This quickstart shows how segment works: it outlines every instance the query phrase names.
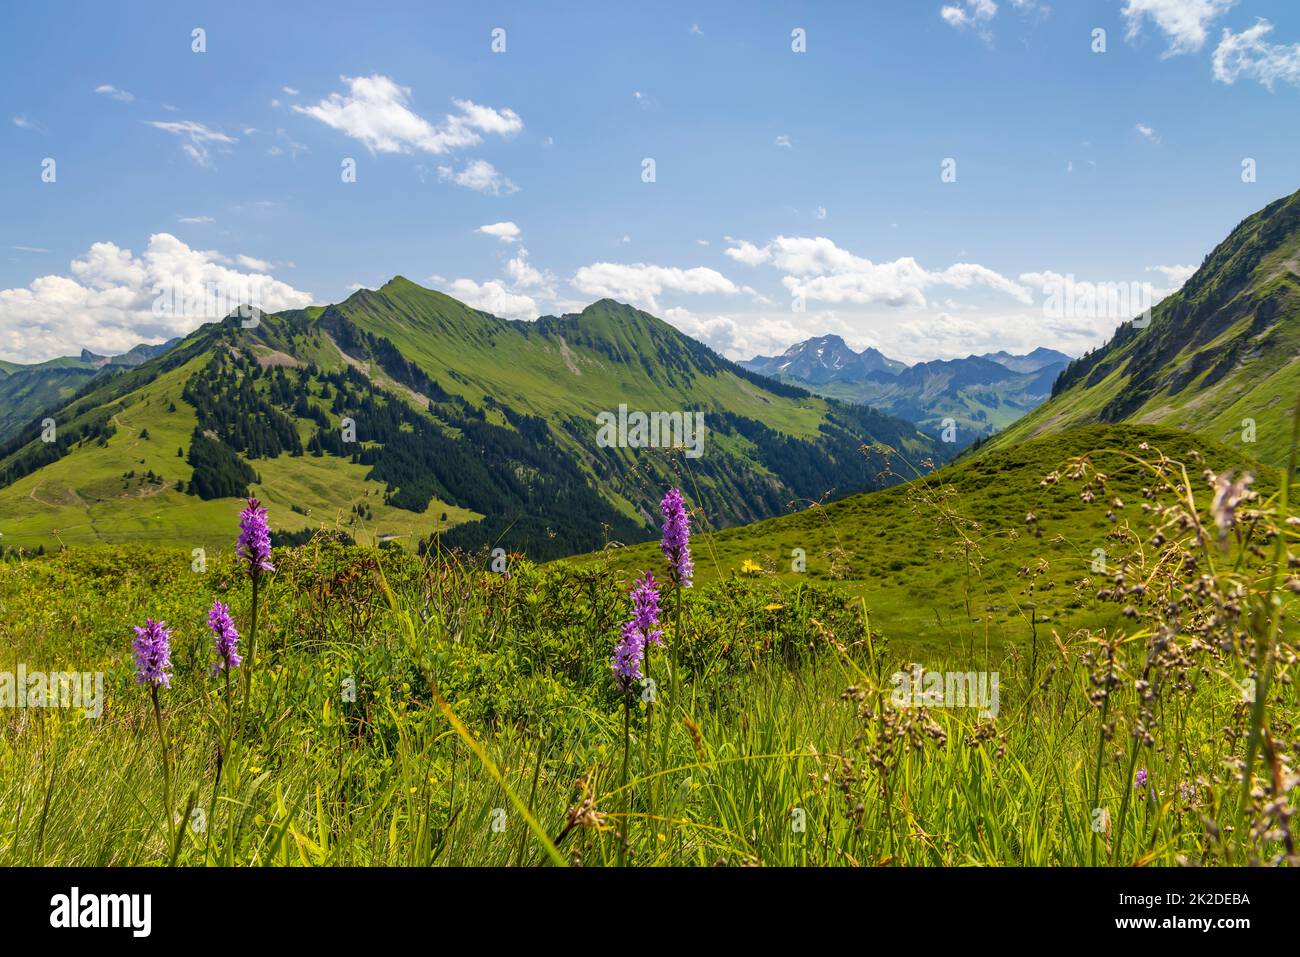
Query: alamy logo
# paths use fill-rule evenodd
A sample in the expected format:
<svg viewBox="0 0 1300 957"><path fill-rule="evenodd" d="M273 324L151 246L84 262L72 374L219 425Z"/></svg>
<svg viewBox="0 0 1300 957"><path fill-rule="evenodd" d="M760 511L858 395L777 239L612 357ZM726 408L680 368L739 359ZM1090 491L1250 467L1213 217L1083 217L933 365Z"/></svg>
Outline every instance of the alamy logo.
<svg viewBox="0 0 1300 957"><path fill-rule="evenodd" d="M1156 293L1152 284L1139 282L1093 282L1079 281L1071 274L1062 276L1053 275L1042 283L1042 290L1046 297L1043 308L1044 317L1051 319L1110 319L1120 322L1131 319L1135 328L1144 328L1150 324Z"/></svg>
<svg viewBox="0 0 1300 957"><path fill-rule="evenodd" d="M135 938L149 937L151 930L151 894L82 894L77 886L73 886L69 894L56 894L51 899L50 925L54 928L66 929L85 928L130 928Z"/></svg>
<svg viewBox="0 0 1300 957"><path fill-rule="evenodd" d="M898 671L890 679L895 687L891 695L891 704L900 709L912 707L981 708L981 718L995 718L999 710L999 672L950 672L926 671L918 664L913 664L911 671Z"/></svg>
<svg viewBox="0 0 1300 957"><path fill-rule="evenodd" d="M17 672L0 671L0 708L82 708L88 717L99 718L103 714L104 672L54 672L28 671L25 663L18 663Z"/></svg>
<svg viewBox="0 0 1300 957"><path fill-rule="evenodd" d="M620 404L617 413L609 411L597 413L596 420L598 426L596 442L599 447L656 448L684 448L686 458L697 458L702 455L705 427L702 412L656 412L628 411L627 404Z"/></svg>

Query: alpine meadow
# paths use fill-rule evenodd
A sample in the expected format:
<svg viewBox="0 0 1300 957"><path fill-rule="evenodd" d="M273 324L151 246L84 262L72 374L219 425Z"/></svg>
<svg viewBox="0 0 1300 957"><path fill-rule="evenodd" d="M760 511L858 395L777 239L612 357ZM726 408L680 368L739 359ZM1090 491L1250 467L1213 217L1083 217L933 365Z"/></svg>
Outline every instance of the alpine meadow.
<svg viewBox="0 0 1300 957"><path fill-rule="evenodd" d="M1116 869L1092 916L1125 927L1126 891L1185 889L1134 867L1261 874L1300 865L1294 819L1300 793L1300 125L1300 11L1272 0L1038 0L613 7L565 4L297 6L113 4L76 9L82 36L68 37L58 5L3 13L8 120L0 140L0 864L54 879L53 928L88 926L116 868L169 868L176 895L238 894L243 868L525 868L545 887L554 868ZM1269 908L1229 899L1171 920L1230 919L1267 923ZM1017 902L1051 910L1056 869L1017 884ZM999 909L996 884L950 891ZM219 887L183 882L204 868L222 868ZM932 902L883 900L921 918ZM642 891L610 885L635 913Z"/></svg>

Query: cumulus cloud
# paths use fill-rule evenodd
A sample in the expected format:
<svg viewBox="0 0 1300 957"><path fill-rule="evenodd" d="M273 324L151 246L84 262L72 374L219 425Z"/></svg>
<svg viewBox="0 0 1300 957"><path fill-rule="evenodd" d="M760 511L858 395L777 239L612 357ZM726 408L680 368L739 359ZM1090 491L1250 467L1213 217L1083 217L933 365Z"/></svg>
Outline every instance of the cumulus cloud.
<svg viewBox="0 0 1300 957"><path fill-rule="evenodd" d="M496 238L506 243L513 243L520 237L520 229L514 222L506 221L497 223L480 226L476 231Z"/></svg>
<svg viewBox="0 0 1300 957"><path fill-rule="evenodd" d="M958 264L939 271L926 271L907 258L866 268L863 261L825 239L786 239L763 246L773 267L787 270L787 281L821 285L830 295L819 308L797 313L788 309L747 313L706 313L674 307L661 314L668 322L732 359L779 354L795 342L831 332L840 335L856 350L871 346L907 363L956 358L1004 349L1021 354L1043 345L1076 356L1110 338L1119 323L1135 316L1106 309L1117 283L1076 280L1073 276L1049 270L1019 274L1017 282L977 264ZM920 291L942 285L963 288L979 285L1002 289L1015 301L1010 308L940 299L928 303ZM1128 302L1138 304L1145 295L1152 304L1177 290L1196 267L1177 264L1146 267L1154 275L1150 283L1123 282L1125 287L1143 286L1142 292ZM1071 284L1070 309L1050 308L1048 296Z"/></svg>
<svg viewBox="0 0 1300 957"><path fill-rule="evenodd" d="M478 159L470 162L459 171L450 166L439 166L437 170L439 181L449 181L469 189L494 195L507 195L519 191L519 187L503 175L490 163L484 160Z"/></svg>
<svg viewBox="0 0 1300 957"><path fill-rule="evenodd" d="M448 285L447 290L449 294L474 308L508 319L535 320L539 314L536 302L528 295L512 292L501 281L491 280L480 284L469 278L458 278Z"/></svg>
<svg viewBox="0 0 1300 957"><path fill-rule="evenodd" d="M508 261L506 268L507 274L514 286L524 288L545 287L548 292L552 294L553 277L549 274L532 266L528 259L528 250L521 247L517 255Z"/></svg>
<svg viewBox="0 0 1300 957"><path fill-rule="evenodd" d="M482 143L482 134L511 135L523 129L522 119L511 109L498 110L465 100L452 100L457 112L446 115L442 123L434 124L413 111L410 105L411 90L382 75L376 74L368 77L340 77L349 89L346 93L334 93L312 106L293 105L296 112L312 117L361 142L373 153L410 153L416 150L441 155Z"/></svg>
<svg viewBox="0 0 1300 957"><path fill-rule="evenodd" d="M946 5L940 8L940 15L949 25L959 29L978 26L992 20L998 9L994 0L965 0L959 5Z"/></svg>
<svg viewBox="0 0 1300 957"><path fill-rule="evenodd" d="M1266 38L1273 30L1272 23L1261 18L1255 25L1237 34L1225 28L1221 39L1212 56L1213 75L1217 81L1231 85L1239 78L1254 79L1271 91L1279 81L1300 87L1300 43L1290 45L1270 43Z"/></svg>
<svg viewBox="0 0 1300 957"><path fill-rule="evenodd" d="M724 250L724 254L736 261L751 267L758 265L769 260L771 255L770 250L766 247L761 248L750 242L743 240L728 240L736 244Z"/></svg>
<svg viewBox="0 0 1300 957"><path fill-rule="evenodd" d="M706 267L681 268L660 266L641 263L627 264L599 262L579 268L569 282L575 289L592 296L612 298L658 311L658 295L666 291L693 294L718 294L731 295L746 291L717 271Z"/></svg>
<svg viewBox="0 0 1300 957"><path fill-rule="evenodd" d="M169 233L152 234L142 256L109 242L94 243L84 256L71 262L68 274L37 277L27 288L0 289L0 355L19 361L38 361L87 348L102 354L118 354L141 342L159 342L189 333L204 323L225 317L209 307L241 304L241 299L270 312L310 305L312 296L270 276L249 274L231 266L238 263L218 252L193 249Z"/></svg>
<svg viewBox="0 0 1300 957"><path fill-rule="evenodd" d="M706 344L719 353L733 360L746 359L759 355L779 354L795 342L830 330L826 316L817 316L815 332L811 323L793 314L779 315L759 315L726 313L700 314L681 307L672 307L663 312L662 318L680 331Z"/></svg>
<svg viewBox="0 0 1300 957"><path fill-rule="evenodd" d="M1148 265L1145 272L1157 272L1165 278L1158 284L1135 279L1093 280L1080 280L1072 274L1063 274L1053 270L1047 270L1023 273L1018 277L1022 283L1047 295L1069 286L1073 286L1075 298L1081 300L1089 298L1098 299L1108 294L1107 289L1113 287L1138 285L1144 287L1152 305L1181 288L1196 270L1194 265ZM1132 317L1122 316L1120 320Z"/></svg>
<svg viewBox="0 0 1300 957"><path fill-rule="evenodd" d="M198 122L188 120L184 121L145 121L145 124L183 139L182 149L189 158L202 168L210 166L209 145L228 146L238 142L236 138L212 129Z"/></svg>
<svg viewBox="0 0 1300 957"><path fill-rule="evenodd" d="M255 273L269 273L272 268L272 264L268 261L249 256L242 254L235 256L235 261L238 265Z"/></svg>
<svg viewBox="0 0 1300 957"><path fill-rule="evenodd" d="M1131 40L1140 34L1145 21L1149 19L1168 39L1168 46L1161 59L1199 51L1207 39L1209 24L1232 8L1237 0L1127 0L1122 12L1127 24L1127 38Z"/></svg>
<svg viewBox="0 0 1300 957"><path fill-rule="evenodd" d="M1165 278L1164 286L1169 294L1183 286L1188 279L1195 273L1197 267L1193 265L1176 265L1165 265L1147 266L1147 270L1161 273Z"/></svg>
<svg viewBox="0 0 1300 957"><path fill-rule="evenodd" d="M784 274L782 283L792 296L805 300L832 303L881 304L897 307L922 307L926 305L925 290L934 285L963 289L980 286L1000 291L1022 302L1032 301L1030 291L1018 283L985 266L972 263L957 263L939 271L925 269L913 257L902 257L891 262L879 263L854 255L825 237L778 237L762 248L743 240L732 240L734 245L725 251L732 258L749 266L768 262Z"/></svg>

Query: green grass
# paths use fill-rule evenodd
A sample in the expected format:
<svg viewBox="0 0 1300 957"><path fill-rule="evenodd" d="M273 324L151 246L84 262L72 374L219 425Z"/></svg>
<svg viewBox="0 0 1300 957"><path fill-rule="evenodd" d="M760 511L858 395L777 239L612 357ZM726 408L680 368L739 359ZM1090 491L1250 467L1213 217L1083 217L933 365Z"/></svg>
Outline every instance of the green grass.
<svg viewBox="0 0 1300 957"><path fill-rule="evenodd" d="M1179 460L1198 450L1219 470L1244 464L1241 454L1179 431L1155 426L1091 426L1028 442L984 456L970 456L911 483L824 504L803 503L790 515L702 535L696 546L696 569L701 581L713 581L742 572L748 562L760 567L753 574L791 584L801 581L837 584L868 602L875 622L910 645L946 654L965 655L973 648L1001 649L1027 640L1036 630L1043 638L1075 628L1114 623L1117 610L1094 596L1105 576L1094 570L1095 548L1115 553L1114 532L1140 517L1141 491L1150 481L1144 469L1125 455L1150 456L1139 448L1144 443ZM1083 453L1112 478L1111 496L1126 502L1110 520L1109 497L1084 507L1075 488L1042 485L1043 478ZM652 564L659 549L653 542L572 559L582 566L606 564L625 572ZM1269 488L1272 470L1255 466L1262 488ZM910 467L894 456L893 470L906 474ZM796 550L803 550L804 571L795 571ZM1039 536L1024 521L1033 512ZM955 512L938 506L954 502Z"/></svg>
<svg viewBox="0 0 1300 957"><path fill-rule="evenodd" d="M205 613L215 598L229 603L248 644L253 610L245 565L220 551L196 572L186 551L141 546L76 549L38 560L9 560L0 579L0 670L103 670L106 694L102 718L54 708L0 711L0 865L257 865L931 865L1244 864L1296 862L1282 808L1295 807L1281 768L1294 765L1296 635L1283 581L1300 526L1276 535L1273 492L1237 509L1227 552L1220 551L1203 491L1169 460L1152 464L1150 505L1186 510L1124 514L1135 535L1114 544L1112 572L1095 587L1123 587L1110 604L1133 608L1112 627L1073 627L999 646L950 640L945 651L918 646L911 628L884 624L871 590L760 574L710 573L683 595L666 587L663 647L651 650L654 707L617 689L607 661L628 607L629 574L603 565L513 563L507 575L487 572L486 556L417 558L399 551L315 545L275 553L276 572L264 580L249 697L213 678ZM891 705L894 675L914 662L934 671L997 671L1001 687L996 715L961 707ZM150 616L173 627L171 688L160 692L165 735L154 726L149 693L134 683L129 627ZM949 523L986 506L989 484L1014 496L1013 472L970 473L939 506ZM1123 480L1111 469L1105 483L1090 469L1060 482L1073 495L1088 487L1109 493ZM1074 517L1044 504L1044 542ZM845 536L853 561L884 546ZM634 564L664 577L662 561L650 553ZM162 787L164 756L170 772L171 828ZM1255 758L1245 790L1233 768ZM1259 690L1258 709L1243 700L1243 685ZM1027 448L1026 470L1047 452ZM232 537L234 512L216 524ZM849 532L852 501L837 518Z"/></svg>

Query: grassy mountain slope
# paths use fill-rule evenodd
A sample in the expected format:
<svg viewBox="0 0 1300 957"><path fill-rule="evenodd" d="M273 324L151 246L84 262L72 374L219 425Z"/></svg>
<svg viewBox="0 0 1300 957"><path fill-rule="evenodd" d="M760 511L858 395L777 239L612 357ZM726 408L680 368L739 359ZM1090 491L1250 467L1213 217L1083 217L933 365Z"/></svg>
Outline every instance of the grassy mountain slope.
<svg viewBox="0 0 1300 957"><path fill-rule="evenodd" d="M1037 627L1039 639L1050 641L1051 632L1113 621L1116 606L1096 601L1095 592L1109 579L1093 570L1096 548L1117 556L1127 546L1113 534L1130 522L1137 528L1143 488L1154 480L1131 456L1152 460L1159 452L1186 463L1198 496L1205 492L1192 451L1220 470L1241 463L1240 452L1183 432L1155 426L1099 425L1064 431L972 459L961 460L913 482L752 524L697 536L694 548L697 577L702 583L740 573L774 577L785 582L837 582L865 599L874 625L891 638L948 651L1029 641ZM1100 493L1091 505L1081 501L1081 483L1065 480L1044 486L1043 479L1074 457L1085 455L1109 478L1109 494ZM610 563L630 574L660 563L657 542L575 558L580 563ZM802 573L793 569L794 549L803 549L807 566ZM1271 483L1267 468L1256 486L1266 493ZM1109 518L1113 496L1126 503ZM1032 512L1041 538L1025 520ZM911 471L897 461L896 470Z"/></svg>
<svg viewBox="0 0 1300 957"><path fill-rule="evenodd" d="M1197 432L1265 462L1281 466L1288 449L1292 416L1300 389L1300 196L1300 191L1273 203L1244 220L1211 253L1182 289L1156 305L1146 329L1123 323L1110 343L1070 364L1056 384L1052 399L993 439L985 448L1004 448L1039 434L1091 422L1158 423ZM1254 421L1254 442L1245 422Z"/></svg>
<svg viewBox="0 0 1300 957"><path fill-rule="evenodd" d="M0 448L0 543L9 546L144 539L213 545L214 516L229 513L242 493L256 494L276 508L283 528L337 527L363 540L394 538L410 546L436 533L456 545L497 544L543 558L595 548L608 538L631 542L653 535L653 514L663 489L688 471L702 501L726 524L779 514L792 499L842 495L882 483L857 451L864 442L885 441L920 457L943 451L907 423L772 383L733 365L661 321L630 307L604 300L575 315L524 323L503 321L398 277L379 290L365 290L336 305L262 316L257 327L245 330L235 318L202 327L173 349L134 368L108 370L57 412L58 442L46 445L33 422ZM680 450L599 447L595 415L620 406L647 411L701 411L705 417L704 455L684 460ZM356 442L346 441L344 419L351 419Z"/></svg>

